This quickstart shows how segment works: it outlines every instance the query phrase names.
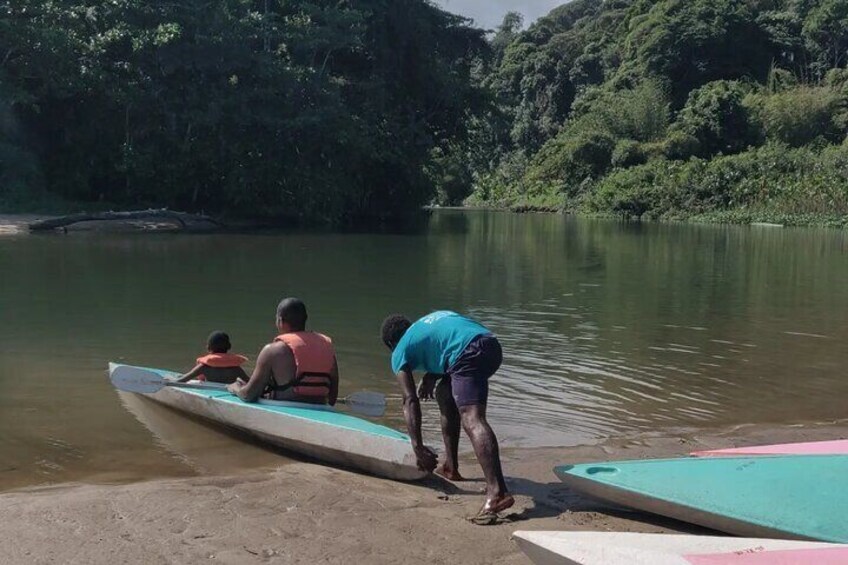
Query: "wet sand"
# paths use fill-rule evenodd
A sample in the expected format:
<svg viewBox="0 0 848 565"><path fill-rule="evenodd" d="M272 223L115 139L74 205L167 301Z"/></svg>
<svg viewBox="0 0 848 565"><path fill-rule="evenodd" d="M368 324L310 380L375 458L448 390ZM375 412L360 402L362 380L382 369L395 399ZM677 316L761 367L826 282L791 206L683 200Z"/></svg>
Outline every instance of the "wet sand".
<svg viewBox="0 0 848 565"><path fill-rule="evenodd" d="M509 537L517 529L538 529L653 532L706 532L696 527L653 516L621 510L587 499L561 485L550 471L555 464L684 455L692 450L772 443L848 438L848 420L830 423L789 426L744 426L726 430L610 440L598 446L508 450L503 455L505 470L517 501L512 518L494 526L475 526L466 520L482 503L480 471L470 456L464 456L464 473L475 480L454 485L435 479L419 484L398 483L309 463L287 464L275 470L218 477L210 476L119 485L71 485L14 491L0 495L0 559L5 564L30 563L318 563L463 563L528 564Z"/></svg>

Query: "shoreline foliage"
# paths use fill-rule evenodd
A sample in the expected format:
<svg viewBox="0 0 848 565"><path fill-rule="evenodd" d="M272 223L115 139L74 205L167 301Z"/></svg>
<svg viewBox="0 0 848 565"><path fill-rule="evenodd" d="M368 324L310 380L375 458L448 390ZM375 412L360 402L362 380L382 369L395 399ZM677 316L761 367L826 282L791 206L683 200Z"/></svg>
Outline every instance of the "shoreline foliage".
<svg viewBox="0 0 848 565"><path fill-rule="evenodd" d="M680 218L739 211L738 216L790 215L832 217L848 214L848 8L848 0L804 2L797 0L576 0L558 8L512 38L497 57L483 80L501 107L501 123L487 127L509 132L487 147L488 154L497 156L490 167L477 170L468 203L653 218Z"/></svg>

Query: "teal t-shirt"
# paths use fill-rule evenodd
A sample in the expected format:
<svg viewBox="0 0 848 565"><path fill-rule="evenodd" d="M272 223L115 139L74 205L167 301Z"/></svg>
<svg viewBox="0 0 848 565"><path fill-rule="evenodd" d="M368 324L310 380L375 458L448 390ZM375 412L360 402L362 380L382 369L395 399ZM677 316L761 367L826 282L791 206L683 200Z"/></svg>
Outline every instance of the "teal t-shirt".
<svg viewBox="0 0 848 565"><path fill-rule="evenodd" d="M473 339L481 335L491 335L490 331L480 323L450 311L436 311L414 322L403 336L392 354L391 363L393 372L398 373L405 367L411 371L423 371L435 374L444 374L457 359Z"/></svg>

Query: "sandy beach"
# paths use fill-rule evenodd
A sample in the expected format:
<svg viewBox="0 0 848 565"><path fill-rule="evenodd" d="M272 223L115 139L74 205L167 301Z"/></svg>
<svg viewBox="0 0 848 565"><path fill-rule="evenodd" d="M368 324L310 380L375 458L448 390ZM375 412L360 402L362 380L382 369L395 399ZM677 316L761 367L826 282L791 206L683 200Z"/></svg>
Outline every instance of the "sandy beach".
<svg viewBox="0 0 848 565"><path fill-rule="evenodd" d="M519 564L528 563L509 537L517 529L538 529L655 532L698 532L703 530L671 520L613 508L570 491L555 479L551 467L565 463L684 455L692 450L769 443L848 438L848 421L830 423L787 426L747 426L674 435L610 440L597 446L508 450L502 455L509 484L517 499L513 514L494 526L477 526L466 520L482 502L480 472L472 457L464 455L464 473L473 480L453 485L434 478L419 484L398 483L311 463L291 463L272 470L227 476L207 476L121 485L69 485L13 491L0 495L0 559L4 564L33 563L288 563L474 563Z"/></svg>

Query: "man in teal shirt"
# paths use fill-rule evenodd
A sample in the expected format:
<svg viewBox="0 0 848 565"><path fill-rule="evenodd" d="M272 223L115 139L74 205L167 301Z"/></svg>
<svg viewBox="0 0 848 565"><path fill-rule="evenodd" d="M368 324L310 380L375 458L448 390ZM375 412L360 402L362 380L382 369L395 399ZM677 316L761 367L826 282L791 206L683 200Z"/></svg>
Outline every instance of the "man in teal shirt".
<svg viewBox="0 0 848 565"><path fill-rule="evenodd" d="M404 399L404 413L413 447L420 467L428 472L436 469L437 456L422 443L420 399L436 399L441 413L441 425L446 451L446 461L436 472L451 480L463 480L458 468L458 448L460 425L467 433L483 471L487 485L487 499L480 511L480 515L495 514L513 506L514 500L507 490L502 472L497 439L486 419L489 378L497 371L503 359L500 343L486 327L475 321L450 311L436 311L412 323L402 315L389 316L383 323L381 333L383 342L392 351L391 365L401 387ZM416 393L413 371L421 371L425 373Z"/></svg>

